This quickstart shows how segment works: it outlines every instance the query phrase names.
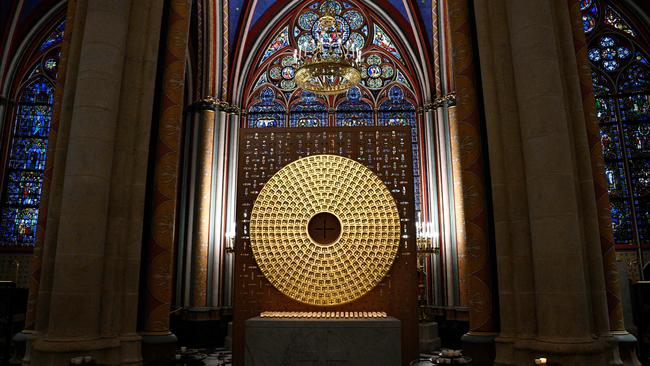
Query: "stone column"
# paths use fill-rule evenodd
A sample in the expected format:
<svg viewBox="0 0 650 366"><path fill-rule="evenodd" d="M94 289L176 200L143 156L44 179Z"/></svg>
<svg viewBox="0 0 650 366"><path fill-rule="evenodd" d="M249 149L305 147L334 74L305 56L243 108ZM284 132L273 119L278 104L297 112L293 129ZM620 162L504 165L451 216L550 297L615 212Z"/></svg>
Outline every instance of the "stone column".
<svg viewBox="0 0 650 366"><path fill-rule="evenodd" d="M215 130L215 105L208 100L199 104L199 118L195 127L197 139L196 144L196 171L194 175L194 185L195 183L192 244L191 257L191 275L190 284L191 290L190 307L196 309L208 307L208 268L209 258L212 254L210 248L212 227L211 222L213 206L212 198L213 184L213 170Z"/></svg>
<svg viewBox="0 0 650 366"><path fill-rule="evenodd" d="M185 68L190 12L190 0L171 0L166 21L167 35L163 57L162 83L158 127L158 135L156 139L156 158L153 176L153 188L150 218L150 232L146 241L143 260L146 271L142 302L144 316L142 330L145 359L159 359L173 354L176 338L169 330L170 311L172 291L173 252L176 239L176 220L180 149L183 116Z"/></svg>
<svg viewBox="0 0 650 366"><path fill-rule="evenodd" d="M462 201L457 202L457 225L459 252L461 247L459 265L463 268L461 296L469 308L469 332L463 338L475 359L475 362L488 362L492 357L492 342L499 328L493 276L494 270L490 234L487 177L487 163L483 153L484 148L480 102L478 94L478 70L475 61L473 46L473 21L470 17L469 1L457 0L450 3L450 23L454 65L454 80L456 91L456 106L451 113L453 117L450 122L454 171L455 191L457 197L462 197Z"/></svg>
<svg viewBox="0 0 650 366"><path fill-rule="evenodd" d="M65 86L61 103L56 147L52 154L52 175L43 244L42 265L35 318L35 330L29 341L25 364L46 365L66 365L72 355L89 354L102 364L138 364L140 360L140 338L136 332L139 255L142 236L146 172L162 7L158 2L146 0L77 0L68 4L74 9L65 68Z"/></svg>
<svg viewBox="0 0 650 366"><path fill-rule="evenodd" d="M228 133L229 139L227 176L226 203L226 231L228 238L234 238L236 230L236 215L238 158L239 154L239 142L240 116L235 109L230 114L225 117L228 125ZM234 252L226 251L222 267L223 273L223 291L220 295L223 308L232 311L233 299L233 274Z"/></svg>
<svg viewBox="0 0 650 366"><path fill-rule="evenodd" d="M611 365L622 364L610 331L597 208L590 149L580 86L579 67L574 49L572 20L566 2L551 0L488 0L475 2L492 184L497 250L501 330L496 342L496 365L529 365L535 357L546 356L550 363L566 365Z"/></svg>
<svg viewBox="0 0 650 366"><path fill-rule="evenodd" d="M425 150L424 158L423 160L426 164L426 171L428 175L426 178L427 186L421 188L427 191L427 202L422 201L422 206L427 209L423 216L423 221L428 222L433 224L438 233L438 243L440 243L442 238L446 238L444 227L441 216L444 216L444 209L441 205L442 187L439 171L444 164L439 163L445 159L441 156L437 138L439 125L436 121L436 111L426 108L423 114L424 121L422 135L422 145ZM430 253L422 258L424 269L426 276L426 285L427 305L432 306L444 306L444 297L442 294L441 277L442 279L440 253Z"/></svg>

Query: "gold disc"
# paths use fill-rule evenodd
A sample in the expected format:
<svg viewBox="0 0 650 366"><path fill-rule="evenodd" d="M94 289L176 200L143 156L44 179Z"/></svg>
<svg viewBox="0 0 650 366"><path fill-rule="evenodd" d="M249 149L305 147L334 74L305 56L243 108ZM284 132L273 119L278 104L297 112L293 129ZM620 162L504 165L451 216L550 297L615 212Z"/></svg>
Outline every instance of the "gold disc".
<svg viewBox="0 0 650 366"><path fill-rule="evenodd" d="M255 201L251 215L250 230L251 247L258 266L273 286L289 297L303 303L324 306L340 305L357 299L371 290L385 277L393 263L399 246L400 234L400 220L396 203L386 186L372 171L354 160L334 155L316 155L300 159L288 165L275 174L265 185Z"/></svg>

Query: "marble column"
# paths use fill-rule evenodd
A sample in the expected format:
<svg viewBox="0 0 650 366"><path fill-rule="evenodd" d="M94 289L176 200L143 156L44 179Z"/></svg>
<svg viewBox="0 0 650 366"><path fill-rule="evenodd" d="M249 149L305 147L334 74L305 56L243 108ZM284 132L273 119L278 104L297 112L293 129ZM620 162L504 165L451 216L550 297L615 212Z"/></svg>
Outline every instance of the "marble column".
<svg viewBox="0 0 650 366"><path fill-rule="evenodd" d="M65 87L62 95L56 146L52 154L52 175L44 236L40 282L34 315L35 323L24 364L45 365L66 365L72 356L82 354L91 355L102 364L137 364L141 363L140 336L136 333L139 268L143 226L145 187L162 6L159 2L144 0L78 0L69 3L74 14L65 65Z"/></svg>
<svg viewBox="0 0 650 366"><path fill-rule="evenodd" d="M550 363L572 365L622 365L610 328L603 261L589 140L580 85L580 66L576 59L572 17L565 1L545 0L488 0L475 2L478 43L487 129L494 210L501 327L496 343L496 365L529 365L535 357L546 356Z"/></svg>
<svg viewBox="0 0 650 366"><path fill-rule="evenodd" d="M466 342L471 343L490 344L499 328L498 313L495 301L494 270L490 234L488 197L487 164L483 151L484 147L480 101L478 93L478 70L475 61L473 46L473 21L470 16L469 2L465 0L457 0L450 3L450 22L454 67L454 80L457 106L452 108L450 122L454 175L454 187L457 198L463 197L457 203L457 225L460 256L459 265L463 268L462 283L462 298L469 308L469 332L462 338Z"/></svg>
<svg viewBox="0 0 650 366"><path fill-rule="evenodd" d="M181 135L183 121L185 68L191 4L189 0L170 0L168 14L165 20L167 29L163 59L161 98L158 126L158 134L155 144L156 153L153 177L153 188L150 218L150 232L146 240L143 260L146 272L142 298L143 314L142 332L145 349L145 358L164 358L168 352L173 354L173 348L176 338L169 330L173 269L173 255L176 232L177 197L180 162Z"/></svg>

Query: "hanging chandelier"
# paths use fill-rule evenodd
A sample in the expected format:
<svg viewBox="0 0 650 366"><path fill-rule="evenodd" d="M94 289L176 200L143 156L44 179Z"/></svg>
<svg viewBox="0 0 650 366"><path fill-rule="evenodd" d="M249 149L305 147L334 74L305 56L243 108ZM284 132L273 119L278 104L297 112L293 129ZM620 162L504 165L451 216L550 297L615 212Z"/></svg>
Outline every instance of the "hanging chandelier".
<svg viewBox="0 0 650 366"><path fill-rule="evenodd" d="M342 93L358 85L361 79L360 65L362 57L361 49L346 46L350 31L345 29L345 22L342 18L331 13L330 7L325 7L325 11L317 21L312 32L312 38L308 47L300 46L294 53L295 66L297 70L295 76L295 80L298 86L305 90L324 95L334 95Z"/></svg>

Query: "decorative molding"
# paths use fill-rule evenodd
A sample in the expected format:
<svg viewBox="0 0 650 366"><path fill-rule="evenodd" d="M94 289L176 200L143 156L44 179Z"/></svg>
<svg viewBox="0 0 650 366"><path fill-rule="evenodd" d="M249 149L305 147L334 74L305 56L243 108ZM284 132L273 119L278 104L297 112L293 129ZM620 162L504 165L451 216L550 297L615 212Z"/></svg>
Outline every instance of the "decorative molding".
<svg viewBox="0 0 650 366"><path fill-rule="evenodd" d="M240 106L234 105L224 100L217 98L213 96L209 96L205 98L192 103L188 108L189 111L198 111L207 109L216 111L217 110L223 111L227 113L240 115L242 110Z"/></svg>
<svg viewBox="0 0 650 366"><path fill-rule="evenodd" d="M445 95L437 98L434 101L426 103L423 106L424 111L428 111L437 109L446 106L456 106L456 95L455 91Z"/></svg>

